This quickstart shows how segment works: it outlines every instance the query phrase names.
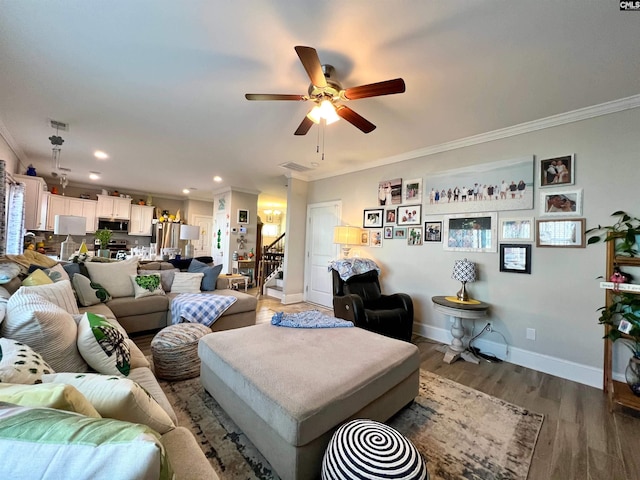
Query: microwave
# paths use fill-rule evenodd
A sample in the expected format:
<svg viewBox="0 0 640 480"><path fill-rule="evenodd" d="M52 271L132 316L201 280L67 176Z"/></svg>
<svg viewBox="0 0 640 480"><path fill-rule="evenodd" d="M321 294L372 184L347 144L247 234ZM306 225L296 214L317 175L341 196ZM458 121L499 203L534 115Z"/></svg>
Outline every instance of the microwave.
<svg viewBox="0 0 640 480"><path fill-rule="evenodd" d="M110 230L114 232L128 232L129 226L129 220L108 220L98 219L98 229L106 229Z"/></svg>

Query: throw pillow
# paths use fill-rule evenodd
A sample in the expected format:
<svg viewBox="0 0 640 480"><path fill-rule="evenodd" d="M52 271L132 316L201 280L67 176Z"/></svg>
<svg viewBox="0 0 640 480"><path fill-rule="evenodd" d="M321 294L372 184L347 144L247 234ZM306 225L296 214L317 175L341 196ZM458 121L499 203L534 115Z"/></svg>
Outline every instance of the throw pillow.
<svg viewBox="0 0 640 480"><path fill-rule="evenodd" d="M87 270L92 281L101 285L110 293L113 298L124 297L134 297L134 292L133 287L129 276L137 274L138 258L110 263L92 262L84 263Z"/></svg>
<svg viewBox="0 0 640 480"><path fill-rule="evenodd" d="M22 286L33 286L44 285L54 283L45 272L41 269L36 269L28 276L22 281Z"/></svg>
<svg viewBox="0 0 640 480"><path fill-rule="evenodd" d="M14 278L19 275L21 270L19 265L15 263L11 262L2 262L0 265L0 284L4 284L7 283Z"/></svg>
<svg viewBox="0 0 640 480"><path fill-rule="evenodd" d="M171 293L200 293L200 286L204 273L175 272L174 279L171 289Z"/></svg>
<svg viewBox="0 0 640 480"><path fill-rule="evenodd" d="M47 275L54 283L63 280L71 280L67 272L60 263L53 267L43 270Z"/></svg>
<svg viewBox="0 0 640 480"><path fill-rule="evenodd" d="M171 264L167 264L172 268L163 270L161 269L146 269L140 268L137 273L142 275L155 274L160 274L161 279L161 283L162 289L166 292L170 292L174 278L174 273L180 270L172 267Z"/></svg>
<svg viewBox="0 0 640 480"><path fill-rule="evenodd" d="M68 312L72 314L78 314L79 312L73 289L69 280L63 280L58 282L45 285L29 286L23 286L21 290L26 293L32 293L37 294Z"/></svg>
<svg viewBox="0 0 640 480"><path fill-rule="evenodd" d="M47 374L54 373L54 370L44 361L40 355L31 349L28 345L8 338L0 338L0 382L4 383L25 384L31 384L42 383L42 374Z"/></svg>
<svg viewBox="0 0 640 480"><path fill-rule="evenodd" d="M77 332L77 325L71 314L37 294L28 292L23 287L11 296L7 304L7 314L5 320L0 325L0 335L26 344L39 353L46 362L56 371L84 372L88 370L88 366L78 351L76 342Z"/></svg>
<svg viewBox="0 0 640 480"><path fill-rule="evenodd" d="M27 407L44 407L79 413L85 416L96 418L101 418L100 415L86 398L74 387L70 385L55 383L32 385L24 385L0 383L0 402L6 402Z"/></svg>
<svg viewBox="0 0 640 480"><path fill-rule="evenodd" d="M222 269L222 264L214 266L210 266L195 259L193 259L187 271L192 273L196 272L200 272L204 274L200 289L203 291L211 291L215 290L218 277Z"/></svg>
<svg viewBox="0 0 640 480"><path fill-rule="evenodd" d="M131 275L130 277L133 285L135 298L139 298L156 295L166 295L161 284L161 275L159 274L147 274Z"/></svg>
<svg viewBox="0 0 640 480"><path fill-rule="evenodd" d="M57 479L79 478L131 480L156 478L163 479L173 478L173 474L158 434L146 426L111 419L85 417L76 413L50 409L19 406L0 404L0 429L3 439L0 445L2 477L14 479L40 478Z"/></svg>
<svg viewBox="0 0 640 480"><path fill-rule="evenodd" d="M81 355L90 366L98 372L106 374L127 376L130 371L130 353L128 341L117 328L102 317L87 311L78 324L78 332L77 345Z"/></svg>
<svg viewBox="0 0 640 480"><path fill-rule="evenodd" d="M6 307L9 297L10 299L10 295L9 293L5 288L0 286L0 322L1 324L4 319L6 314Z"/></svg>
<svg viewBox="0 0 640 480"><path fill-rule="evenodd" d="M67 373L59 373L43 376L43 383L63 383L75 386L92 404L103 417L144 424L161 434L173 429L175 425L167 413L150 394L137 383L127 378L89 373L85 374Z"/></svg>
<svg viewBox="0 0 640 480"><path fill-rule="evenodd" d="M79 273L72 276L72 283L80 305L86 307L110 300L111 296L107 290L99 284L93 282L85 276Z"/></svg>

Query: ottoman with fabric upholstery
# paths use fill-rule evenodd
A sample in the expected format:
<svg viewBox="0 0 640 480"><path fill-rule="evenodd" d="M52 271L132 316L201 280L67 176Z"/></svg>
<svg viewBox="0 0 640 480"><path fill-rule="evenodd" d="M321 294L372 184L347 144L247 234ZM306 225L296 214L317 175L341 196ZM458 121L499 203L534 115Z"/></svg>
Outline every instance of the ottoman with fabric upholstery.
<svg viewBox="0 0 640 480"><path fill-rule="evenodd" d="M195 323L182 323L166 327L153 337L150 345L156 377L168 380L182 380L198 376L200 372L200 363L197 350L199 339L205 335L211 333L211 329L203 325Z"/></svg>
<svg viewBox="0 0 640 480"><path fill-rule="evenodd" d="M420 358L415 345L357 328L324 328L310 329L279 327L267 323L239 329L213 333L200 338L198 351L201 361L201 383L265 457L283 480L319 478L324 453L334 431L343 422L356 418L368 418L383 422L412 401L418 395Z"/></svg>

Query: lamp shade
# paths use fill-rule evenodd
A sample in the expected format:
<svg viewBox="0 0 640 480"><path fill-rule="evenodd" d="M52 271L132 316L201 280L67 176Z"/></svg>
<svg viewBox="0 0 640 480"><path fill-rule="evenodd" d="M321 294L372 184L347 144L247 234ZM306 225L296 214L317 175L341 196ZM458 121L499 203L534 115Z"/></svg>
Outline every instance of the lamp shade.
<svg viewBox="0 0 640 480"><path fill-rule="evenodd" d="M198 240L200 233L200 227L196 225L180 225L180 240Z"/></svg>
<svg viewBox="0 0 640 480"><path fill-rule="evenodd" d="M347 226L335 226L333 234L333 244L352 245L358 245L360 242L361 229L357 227Z"/></svg>
<svg viewBox="0 0 640 480"><path fill-rule="evenodd" d="M463 282L474 282L476 279L476 272L475 263L469 261L465 258L464 260L457 260L454 262L454 266L451 278Z"/></svg>
<svg viewBox="0 0 640 480"><path fill-rule="evenodd" d="M55 215L54 224L54 234L59 235L86 235L86 218L81 216L61 215Z"/></svg>

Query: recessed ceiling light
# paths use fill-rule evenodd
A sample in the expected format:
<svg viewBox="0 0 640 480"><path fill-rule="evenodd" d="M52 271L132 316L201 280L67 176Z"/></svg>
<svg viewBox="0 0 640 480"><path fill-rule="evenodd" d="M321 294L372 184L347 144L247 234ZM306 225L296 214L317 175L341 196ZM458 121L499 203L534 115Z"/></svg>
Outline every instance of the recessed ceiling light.
<svg viewBox="0 0 640 480"><path fill-rule="evenodd" d="M94 152L94 156L99 159L103 159L102 160L109 158L108 154L105 153L105 152L98 150Z"/></svg>
<svg viewBox="0 0 640 480"><path fill-rule="evenodd" d="M187 194L191 193L190 192L190 190L186 188L182 190L182 193Z"/></svg>
<svg viewBox="0 0 640 480"><path fill-rule="evenodd" d="M96 172L92 171L93 172L89 172L89 178L92 180L98 180L100 177L100 172Z"/></svg>
<svg viewBox="0 0 640 480"><path fill-rule="evenodd" d="M221 182L222 180L222 178L221 177L216 175L216 176L213 177L213 180L216 182Z"/></svg>

